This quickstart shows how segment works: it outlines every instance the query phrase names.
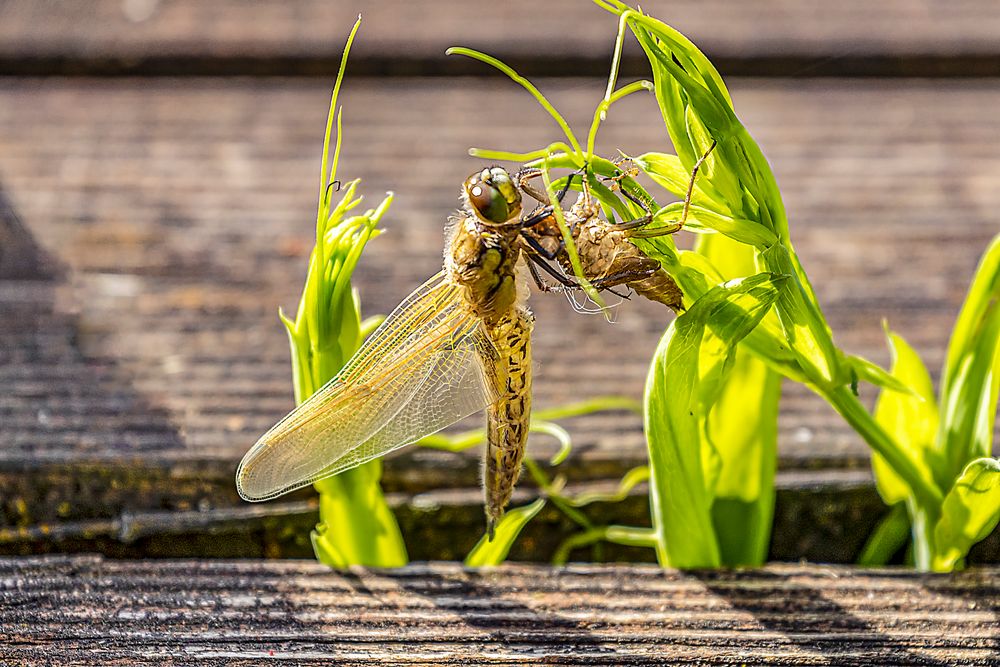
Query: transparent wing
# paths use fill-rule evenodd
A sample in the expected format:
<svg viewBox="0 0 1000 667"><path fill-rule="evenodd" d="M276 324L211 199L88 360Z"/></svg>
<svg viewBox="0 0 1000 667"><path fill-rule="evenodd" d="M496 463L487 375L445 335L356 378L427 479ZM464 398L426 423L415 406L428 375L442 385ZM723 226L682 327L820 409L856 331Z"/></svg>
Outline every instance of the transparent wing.
<svg viewBox="0 0 1000 667"><path fill-rule="evenodd" d="M264 501L358 465L431 434L493 403L497 394L495 372L497 353L479 320L462 309L459 288L444 281L439 273L404 300L331 381L262 436L244 457L237 472L237 488L244 500Z"/></svg>

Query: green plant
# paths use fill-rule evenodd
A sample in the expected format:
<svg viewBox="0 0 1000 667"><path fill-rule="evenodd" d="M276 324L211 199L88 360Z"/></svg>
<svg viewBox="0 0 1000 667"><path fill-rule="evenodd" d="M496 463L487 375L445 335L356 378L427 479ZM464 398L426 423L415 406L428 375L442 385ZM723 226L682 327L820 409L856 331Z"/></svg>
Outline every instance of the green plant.
<svg viewBox="0 0 1000 667"><path fill-rule="evenodd" d="M892 373L839 349L793 246L779 190L767 161L736 115L728 91L714 66L688 39L667 25L616 0L595 0L596 4L619 17L619 31L606 95L596 110L585 150L565 121L537 89L501 62L468 49L451 49L497 67L528 90L560 125L568 139L528 153L472 149L473 156L528 162L543 169L550 198L564 181L548 178L550 168L585 169L592 190L606 210L632 219L642 212L633 202L618 197L593 177L617 174L616 165L593 154L594 136L612 104L626 95L652 88L676 154L646 153L631 159L656 184L677 197L686 196L693 164L710 150L692 192L687 228L708 233L692 251L679 251L669 236L633 240L646 254L657 259L680 284L691 305L667 330L654 358L646 386L645 415L650 464L650 502L653 530L621 526L593 527L572 540L572 546L603 540L651 546L664 566L693 567L761 563L765 557L772 512L779 375L805 384L832 405L872 448L880 488L888 503L905 502L912 526L916 564L923 569L949 569L959 564L970 545L990 532L1000 512L998 463L989 457L997 397L998 277L995 243L983 263L956 328L944 374L941 404L944 417L938 427L926 373L906 354L903 362L901 338L890 339L898 357ZM618 62L626 32L634 34L649 60L654 80L616 88ZM906 514L895 510L866 553L872 559L899 537ZM875 384L884 393L875 416L867 411L856 395L859 381ZM652 225L671 223L680 217L682 202L657 209ZM625 177L619 185L653 205L656 199L633 179ZM575 253L569 231L560 219L570 255ZM761 397L758 406L747 406L746 396Z"/></svg>
<svg viewBox="0 0 1000 667"><path fill-rule="evenodd" d="M899 335L886 328L887 341L893 356L892 374L903 387L882 389L874 416L899 444L913 453L945 494L939 505L923 505L906 482L879 456L873 456L873 467L879 492L889 506L906 508L906 512L892 511L866 545L863 561L872 564L885 562L912 535L912 558L918 568L945 571L961 566L971 546L988 535L1000 519L1000 463L991 456L1000 372L1000 236L996 236L985 253L955 325L941 377L940 398L936 400L929 372L914 349Z"/></svg>
<svg viewBox="0 0 1000 667"><path fill-rule="evenodd" d="M294 321L279 313L289 336L296 404L301 403L334 376L360 345L364 338L378 324L377 320L361 321L358 298L349 281L366 243L380 232L376 228L392 201L390 194L377 207L358 215L347 215L363 201L356 194L359 180L347 182L336 205L331 203L341 144L341 116L337 101L351 45L360 25L360 17L348 37L331 100L323 149L316 230L316 244L310 256L308 272ZM401 566L408 560L397 523L380 489L381 461L376 460L333 477L321 480L314 485L319 494L320 522L312 534L314 552L320 561L332 567L342 568L357 564L384 567ZM327 165L335 114L337 129L332 164Z"/></svg>

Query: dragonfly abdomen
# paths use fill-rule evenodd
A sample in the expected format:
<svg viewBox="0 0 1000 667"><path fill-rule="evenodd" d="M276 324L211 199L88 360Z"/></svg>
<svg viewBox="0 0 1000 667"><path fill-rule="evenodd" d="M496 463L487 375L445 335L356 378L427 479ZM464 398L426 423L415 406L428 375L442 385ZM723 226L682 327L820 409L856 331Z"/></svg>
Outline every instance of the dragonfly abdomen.
<svg viewBox="0 0 1000 667"><path fill-rule="evenodd" d="M492 539L494 525L502 516L520 473L529 426L531 401L531 364L530 337L534 318L525 307L517 307L488 330L499 354L502 372L498 374L499 399L487 409L487 446L484 471L485 505L489 534Z"/></svg>

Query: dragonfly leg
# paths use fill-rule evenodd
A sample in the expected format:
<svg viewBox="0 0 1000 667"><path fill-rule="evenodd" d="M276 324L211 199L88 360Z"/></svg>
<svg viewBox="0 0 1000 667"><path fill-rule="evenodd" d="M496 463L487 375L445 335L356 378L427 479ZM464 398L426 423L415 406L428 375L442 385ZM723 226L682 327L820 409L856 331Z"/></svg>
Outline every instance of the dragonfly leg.
<svg viewBox="0 0 1000 667"><path fill-rule="evenodd" d="M543 292L563 292L573 290L583 290L582 284L560 272L541 256L528 250L524 254L529 260L528 265L530 273L537 287ZM647 277L656 271L648 272L629 272L589 281L594 288L603 291L607 291L621 298L629 299L628 295L615 291L612 287L634 280L640 280ZM539 267L560 284L556 286L550 285L544 281L541 275L536 271Z"/></svg>
<svg viewBox="0 0 1000 667"><path fill-rule="evenodd" d="M524 192L541 203L549 205L551 204L550 198L540 190L529 184L530 180L538 178L543 175L543 170L539 168L522 168L514 176L519 188ZM559 203L564 199L569 190L574 179L578 172L574 172L567 177L567 181L561 190L557 192L556 198Z"/></svg>
<svg viewBox="0 0 1000 667"><path fill-rule="evenodd" d="M551 201L546 194L529 184L529 181L542 175L542 170L538 168L523 168L515 174L515 178L521 190L542 204L521 220L521 228L529 228L549 218L554 211ZM560 205L567 194L576 175L575 173L568 175L567 181L561 190L556 193L556 200Z"/></svg>
<svg viewBox="0 0 1000 667"><path fill-rule="evenodd" d="M531 275L538 289L543 292L554 292L559 291L558 287L547 284L538 272L538 267L542 268L545 272L565 286L568 281L563 275L559 273L543 259L533 254L526 252L525 254L529 260L527 264Z"/></svg>
<svg viewBox="0 0 1000 667"><path fill-rule="evenodd" d="M637 238L649 238L672 234L682 230L689 214L693 192L698 172L705 161L717 145L717 141L713 140L713 142L704 154L698 159L693 167L686 193L681 218L665 226L650 230L637 229L628 235Z"/></svg>
<svg viewBox="0 0 1000 667"><path fill-rule="evenodd" d="M550 261L555 261L564 250L564 241L560 236L558 239L559 246L554 250L550 250L546 248L533 236L522 231L520 235L521 239L528 245L528 249L533 253L542 257Z"/></svg>
<svg viewBox="0 0 1000 667"><path fill-rule="evenodd" d="M629 231L641 228L649 224L653 218L653 210L649 201L633 193L621 185L621 181L627 177L634 177L638 172L638 168L634 166L626 168L621 165L627 162L631 162L630 158L624 157L614 162L619 171L617 175L603 178L604 183L611 182L611 189L618 192L641 208L645 212L641 217L631 220L619 222L615 222L613 218L608 224L611 228L623 231Z"/></svg>

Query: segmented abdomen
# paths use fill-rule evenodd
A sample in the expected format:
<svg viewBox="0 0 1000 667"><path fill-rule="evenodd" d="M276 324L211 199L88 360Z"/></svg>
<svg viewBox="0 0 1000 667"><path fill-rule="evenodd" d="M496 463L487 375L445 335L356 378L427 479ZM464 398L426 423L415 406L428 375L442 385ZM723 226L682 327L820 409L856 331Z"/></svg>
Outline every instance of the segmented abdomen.
<svg viewBox="0 0 1000 667"><path fill-rule="evenodd" d="M531 400L531 368L530 337L534 318L526 308L515 308L488 330L500 356L499 398L487 411L487 445L484 474L485 504L489 534L492 539L494 525L502 516L519 476L529 427Z"/></svg>

